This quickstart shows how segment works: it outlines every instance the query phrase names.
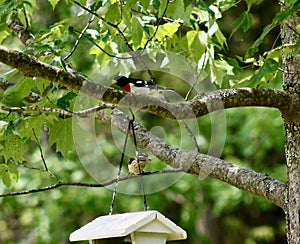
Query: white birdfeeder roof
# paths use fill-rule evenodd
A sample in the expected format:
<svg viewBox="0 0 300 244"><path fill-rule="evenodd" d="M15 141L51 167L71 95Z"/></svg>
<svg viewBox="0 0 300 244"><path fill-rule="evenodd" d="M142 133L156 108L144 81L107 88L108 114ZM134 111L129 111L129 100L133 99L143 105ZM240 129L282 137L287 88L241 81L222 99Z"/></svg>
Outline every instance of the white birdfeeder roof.
<svg viewBox="0 0 300 244"><path fill-rule="evenodd" d="M84 226L70 234L69 241L95 240L100 239L122 237L129 237L129 240L135 243L144 243L147 238L152 238L155 236L163 236L164 241L155 243L165 243L165 241L187 239L187 232L181 228L157 211L143 211L141 212L135 212L102 216L101 216Z"/></svg>

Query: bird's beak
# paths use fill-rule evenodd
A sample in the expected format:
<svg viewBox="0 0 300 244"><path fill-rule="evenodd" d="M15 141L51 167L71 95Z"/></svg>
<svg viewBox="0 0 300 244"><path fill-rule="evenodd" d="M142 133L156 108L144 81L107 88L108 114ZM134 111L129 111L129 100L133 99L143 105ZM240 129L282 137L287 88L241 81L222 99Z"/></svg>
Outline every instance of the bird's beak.
<svg viewBox="0 0 300 244"><path fill-rule="evenodd" d="M112 80L112 84L117 84L117 81L116 80Z"/></svg>

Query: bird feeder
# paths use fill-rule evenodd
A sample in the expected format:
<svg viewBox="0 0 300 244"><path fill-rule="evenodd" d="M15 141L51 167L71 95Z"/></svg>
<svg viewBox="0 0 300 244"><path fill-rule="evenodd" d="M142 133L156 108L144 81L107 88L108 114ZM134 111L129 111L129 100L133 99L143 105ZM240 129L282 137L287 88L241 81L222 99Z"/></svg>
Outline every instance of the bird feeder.
<svg viewBox="0 0 300 244"><path fill-rule="evenodd" d="M84 226L70 234L70 242L88 240L89 244L96 243L101 243L101 239L112 239L116 244L116 240L121 238L126 241L131 242L134 244L148 244L152 243L161 244L166 243L166 241L180 240L187 239L187 232L157 211L143 211L141 212L136 212L101 216Z"/></svg>

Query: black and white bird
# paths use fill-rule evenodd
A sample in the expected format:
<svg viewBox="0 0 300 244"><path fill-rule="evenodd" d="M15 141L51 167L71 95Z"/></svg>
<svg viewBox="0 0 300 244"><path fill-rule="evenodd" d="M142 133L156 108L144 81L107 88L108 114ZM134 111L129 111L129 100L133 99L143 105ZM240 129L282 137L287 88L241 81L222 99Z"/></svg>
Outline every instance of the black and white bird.
<svg viewBox="0 0 300 244"><path fill-rule="evenodd" d="M112 83L117 85L123 90L127 92L133 92L150 95L153 94L158 93L162 93L166 91L172 91L174 90L169 88L158 86L147 81L140 79L132 78L128 78L124 76L117 76L113 79Z"/></svg>
<svg viewBox="0 0 300 244"><path fill-rule="evenodd" d="M144 173L144 169L148 163L151 160L147 154L143 153L142 153L137 156L138 157L133 157L129 159L128 166L129 174L136 175L141 174L139 173ZM139 171L139 167L140 165L140 169Z"/></svg>

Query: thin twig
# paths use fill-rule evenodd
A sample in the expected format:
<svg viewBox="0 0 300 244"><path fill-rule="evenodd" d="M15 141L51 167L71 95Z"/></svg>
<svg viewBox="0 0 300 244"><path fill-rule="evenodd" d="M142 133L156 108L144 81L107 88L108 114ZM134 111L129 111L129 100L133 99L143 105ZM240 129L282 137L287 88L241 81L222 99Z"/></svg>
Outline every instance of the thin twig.
<svg viewBox="0 0 300 244"><path fill-rule="evenodd" d="M77 30L73 30L75 31L73 32L80 33L80 35L81 35L91 42L104 53L110 57L114 58L127 59L131 59L132 57L125 58L119 57L118 57L115 55L111 54L106 51L99 45L97 43L84 33Z"/></svg>
<svg viewBox="0 0 300 244"><path fill-rule="evenodd" d="M158 30L160 26L160 24L167 10L169 4L169 0L167 0L166 6L165 6L161 19L160 17L157 23L157 26L154 32L151 37L147 40L140 54L140 57L146 49L148 45L156 35ZM147 72L149 75L151 79L154 84L156 83L155 80L155 79L151 71L149 70L144 62L142 62L143 66L146 68Z"/></svg>
<svg viewBox="0 0 300 244"><path fill-rule="evenodd" d="M192 131L187 124L182 120L179 121L183 124L183 125L188 134L191 138L193 142L195 148L198 153L200 153L200 148L196 138ZM197 76L191 87L187 93L185 99L185 101L187 101L191 93L195 86L198 81L198 80L204 69L204 67L206 60L206 51L204 54L204 58L203 63L201 67L200 71Z"/></svg>
<svg viewBox="0 0 300 244"><path fill-rule="evenodd" d="M42 172L46 172L46 170L42 168L34 167L32 167L28 165L25 163L18 163L14 161L13 161L11 158L9 162L15 165L15 166L22 167L28 169Z"/></svg>
<svg viewBox="0 0 300 244"><path fill-rule="evenodd" d="M200 148L196 138L193 132L190 128L185 121L181 120L180 121L183 125L188 134L191 138L193 142L195 148L198 153L200 153Z"/></svg>
<svg viewBox="0 0 300 244"><path fill-rule="evenodd" d="M157 26L154 32L151 37L147 40L143 48L143 52L147 47L147 46L152 40L156 35L158 30L160 26L160 24L167 10L169 4L169 0L167 0L166 6L165 6L161 19L160 17L157 23Z"/></svg>
<svg viewBox="0 0 300 244"><path fill-rule="evenodd" d="M26 25L26 29L25 30L27 31L29 27L28 17L27 16L24 4L24 1L22 0L22 8L25 20Z"/></svg>
<svg viewBox="0 0 300 244"><path fill-rule="evenodd" d="M123 40L126 45L130 50L130 51L134 51L124 34L121 30L118 25L119 25L120 21L115 24L112 23L106 20L106 19L99 15L95 12L84 6L80 3L78 1L72 0L71 1L85 10L93 15L94 15L100 19L105 23L110 26L116 29L121 36Z"/></svg>
<svg viewBox="0 0 300 244"><path fill-rule="evenodd" d="M27 26L24 26L24 25L18 17L16 13L13 13L9 19L7 23L8 26L13 32L20 40L25 46L29 45L33 40L34 37L32 33L28 31L28 30Z"/></svg>
<svg viewBox="0 0 300 244"><path fill-rule="evenodd" d="M43 163L46 171L48 171L48 168L45 160L44 157L42 149L36 134L34 128L32 128L33 134L35 138L36 142L38 145L40 152L40 153L42 160Z"/></svg>
<svg viewBox="0 0 300 244"><path fill-rule="evenodd" d="M207 53L206 51L204 54L204 58L203 63L201 67L200 71L197 76L191 87L187 93L185 97L185 101L187 101L192 91L197 83L199 78L203 71L206 63Z"/></svg>
<svg viewBox="0 0 300 244"><path fill-rule="evenodd" d="M32 128L33 134L35 138L37 144L39 148L41 158L45 168L45 170L52 178L56 179L57 182L59 182L59 179L48 169L44 156L43 151L40 144L36 134L34 128Z"/></svg>
<svg viewBox="0 0 300 244"><path fill-rule="evenodd" d="M115 28L116 28L116 24L114 24L108 21L101 16L97 14L97 13L82 5L82 4L77 1L73 0L70 0L74 3L80 7L93 15L94 15L100 19L107 24Z"/></svg>
<svg viewBox="0 0 300 244"><path fill-rule="evenodd" d="M111 54L105 50L92 39L87 35L86 34L81 32L77 30L74 30L74 32L79 33L85 38L95 45L98 48L104 53L108 56L113 58L122 59L133 59L138 57L140 55L133 55L129 57L122 57L112 54Z"/></svg>
<svg viewBox="0 0 300 244"><path fill-rule="evenodd" d="M63 59L65 61L72 56L72 55L75 51L78 46L79 42L82 37L84 33L90 25L94 20L95 19L95 15L92 15L92 16L89 20L85 27L82 30L80 34L76 40L76 41L72 49L68 55Z"/></svg>
<svg viewBox="0 0 300 244"><path fill-rule="evenodd" d="M123 0L118 1L121 3L119 4L120 10L120 16L119 21L115 24L118 25L121 23L123 14L123 10L122 6L123 4Z"/></svg>
<svg viewBox="0 0 300 244"><path fill-rule="evenodd" d="M296 34L299 36L300 34L298 31L291 26L287 24L285 25Z"/></svg>
<svg viewBox="0 0 300 244"><path fill-rule="evenodd" d="M140 58L143 52L146 48L149 42L153 39L157 32L160 24L162 20L162 18L159 19L158 25L155 31L151 37L147 41L142 51L137 54L136 56L135 51L133 48L129 43L123 31L120 29L119 24L121 23L122 19L122 0L120 0L120 17L119 21L115 24L112 23L106 20L106 19L99 15L95 12L84 6L80 3L78 1L72 0L72 2L79 6L94 16L98 17L100 19L105 23L110 26L116 29L119 34L128 48L133 54L131 58L135 59L136 58L140 61L149 75L151 80L155 83L155 79L154 76L147 66L144 61ZM114 57L120 59L129 59L127 58L118 57L109 53L97 44L90 38L82 32L79 32L80 34L90 41L95 45L103 52L110 57ZM162 16L166 13L169 2L169 0L168 0Z"/></svg>
<svg viewBox="0 0 300 244"><path fill-rule="evenodd" d="M91 187L96 188L105 187L117 182L117 179L113 179L103 183L93 184L89 183L71 182L59 182L53 185L47 186L42 188L26 190L22 191L12 192L0 194L0 198L3 197L15 196L22 195L26 195L30 194L35 193L52 190L56 188L58 188L62 186L68 186L87 187ZM151 172L149 172L143 175L151 176L150 175L166 174L175 173L186 172L185 170L181 169L175 169L173 170L166 170ZM119 181L123 181L134 178L138 177L138 175L126 175L128 176L121 177L120 176Z"/></svg>
<svg viewBox="0 0 300 244"><path fill-rule="evenodd" d="M80 3L78 1L72 0L72 2L73 2L88 12L102 20L103 22L112 27L115 28L123 40L125 44L132 53L132 57L129 57L134 59L136 58L139 60L147 71L152 81L155 81L154 77L150 70L148 68L145 63L140 57L142 55L142 51L137 54L135 54L135 50L133 48L129 43L126 37L123 32L120 28L119 25L121 22L122 15L122 11L120 11L120 20L115 24L112 23L106 20L106 19L99 15L95 12L84 6ZM93 43L103 52L107 55L111 57L115 57L119 59L127 59L129 58L124 58L118 57L107 52L86 35L84 33L83 36ZM121 0L120 7L121 9L122 7L122 2ZM166 8L164 12L163 14L165 14L166 10ZM156 34L157 30L156 30L154 35Z"/></svg>

